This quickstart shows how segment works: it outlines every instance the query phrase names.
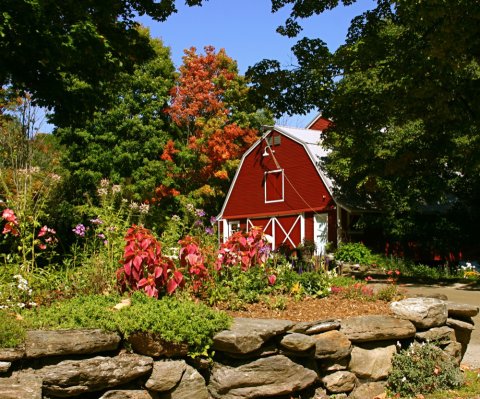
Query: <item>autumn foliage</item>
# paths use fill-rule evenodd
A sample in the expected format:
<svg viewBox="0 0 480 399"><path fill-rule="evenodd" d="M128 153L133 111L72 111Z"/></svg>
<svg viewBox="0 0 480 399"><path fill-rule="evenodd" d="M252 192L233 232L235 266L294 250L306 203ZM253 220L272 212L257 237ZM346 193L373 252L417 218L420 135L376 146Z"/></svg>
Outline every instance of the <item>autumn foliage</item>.
<svg viewBox="0 0 480 399"><path fill-rule="evenodd" d="M238 74L236 62L226 55L225 50L216 51L212 46L205 47L205 54L198 54L193 47L186 50L177 84L171 91L171 105L166 111L178 128L178 137L169 141L165 146L161 157L169 166L172 186L182 194L192 193L200 197L214 196L223 194L238 160L246 149L257 140L258 117L255 110L250 108L246 99L249 90L243 77Z"/></svg>

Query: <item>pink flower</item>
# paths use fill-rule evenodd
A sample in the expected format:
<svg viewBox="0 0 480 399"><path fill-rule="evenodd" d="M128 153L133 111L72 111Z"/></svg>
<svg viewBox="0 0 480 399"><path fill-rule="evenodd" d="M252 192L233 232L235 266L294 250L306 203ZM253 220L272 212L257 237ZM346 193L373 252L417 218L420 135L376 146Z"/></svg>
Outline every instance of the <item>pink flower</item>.
<svg viewBox="0 0 480 399"><path fill-rule="evenodd" d="M13 225L18 225L18 222L16 217L14 211L8 208L7 208L3 210L2 214L2 218L8 222L15 224Z"/></svg>

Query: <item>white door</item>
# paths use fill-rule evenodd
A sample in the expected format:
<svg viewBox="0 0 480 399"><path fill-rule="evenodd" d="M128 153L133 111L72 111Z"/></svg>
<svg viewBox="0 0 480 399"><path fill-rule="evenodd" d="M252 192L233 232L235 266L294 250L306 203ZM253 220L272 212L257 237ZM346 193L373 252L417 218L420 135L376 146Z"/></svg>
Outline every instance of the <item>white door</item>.
<svg viewBox="0 0 480 399"><path fill-rule="evenodd" d="M325 214L316 214L314 218L314 236L316 247L316 254L317 256L325 254L325 248L327 244L328 240L328 214L324 213Z"/></svg>

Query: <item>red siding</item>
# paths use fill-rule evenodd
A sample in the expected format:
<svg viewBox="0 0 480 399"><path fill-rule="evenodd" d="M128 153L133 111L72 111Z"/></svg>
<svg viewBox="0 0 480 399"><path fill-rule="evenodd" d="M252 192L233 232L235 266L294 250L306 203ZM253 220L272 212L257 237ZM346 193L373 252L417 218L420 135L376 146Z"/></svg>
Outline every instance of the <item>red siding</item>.
<svg viewBox="0 0 480 399"><path fill-rule="evenodd" d="M313 241L315 239L314 236L314 213L310 212L309 213L305 213L305 240Z"/></svg>
<svg viewBox="0 0 480 399"><path fill-rule="evenodd" d="M334 203L309 156L303 146L283 135L280 143L282 144L270 147L275 151L276 164L269 148L267 150L268 156L263 156L265 148L264 142L257 146L244 160L240 171L238 175L222 216L227 219L265 215L278 215L288 213L300 213L304 211L325 211L334 207ZM264 191L265 177L265 171L284 169L284 202L265 203Z"/></svg>
<svg viewBox="0 0 480 399"><path fill-rule="evenodd" d="M310 127L309 125L309 129L316 130L323 130L327 128L331 123L332 122L327 119L322 117L319 117Z"/></svg>

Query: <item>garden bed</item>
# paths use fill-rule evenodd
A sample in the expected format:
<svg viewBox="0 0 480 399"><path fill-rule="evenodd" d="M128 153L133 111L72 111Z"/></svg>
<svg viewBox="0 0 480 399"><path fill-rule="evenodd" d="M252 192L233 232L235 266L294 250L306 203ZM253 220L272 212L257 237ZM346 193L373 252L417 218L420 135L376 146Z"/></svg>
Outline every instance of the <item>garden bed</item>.
<svg viewBox="0 0 480 399"><path fill-rule="evenodd" d="M342 298L334 295L323 298L315 298L307 297L300 300L296 300L290 297L270 297L260 302L251 304L245 304L241 310L225 310L228 314L234 317L284 319L295 321L312 321L332 318L339 319L363 315L386 315L391 314L388 302L377 300L363 300ZM222 309L222 305L217 308Z"/></svg>

